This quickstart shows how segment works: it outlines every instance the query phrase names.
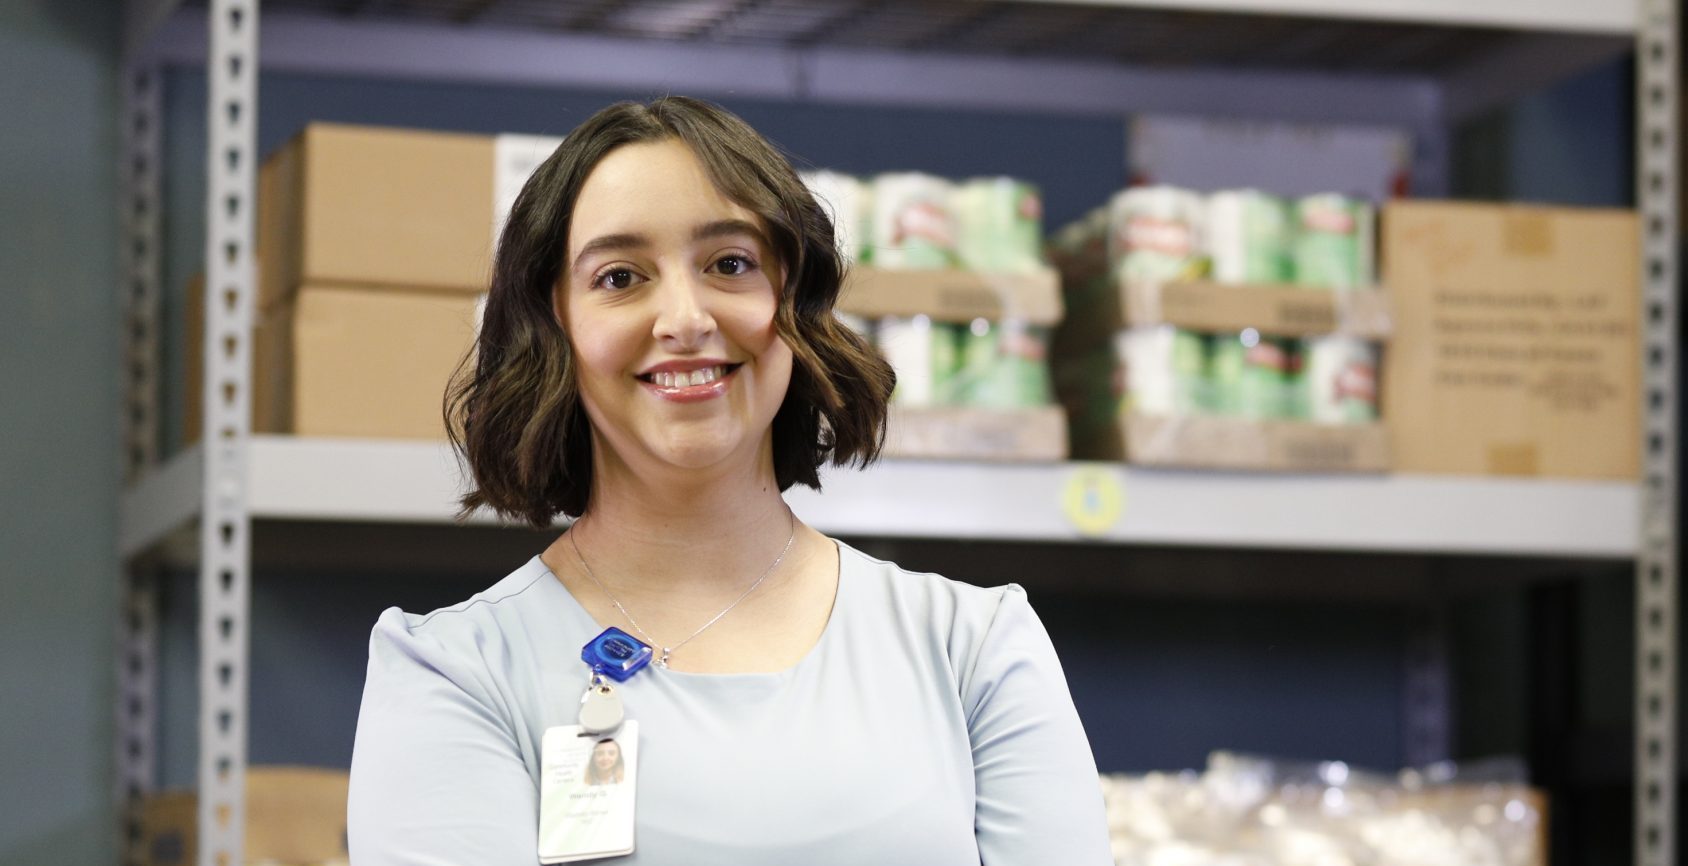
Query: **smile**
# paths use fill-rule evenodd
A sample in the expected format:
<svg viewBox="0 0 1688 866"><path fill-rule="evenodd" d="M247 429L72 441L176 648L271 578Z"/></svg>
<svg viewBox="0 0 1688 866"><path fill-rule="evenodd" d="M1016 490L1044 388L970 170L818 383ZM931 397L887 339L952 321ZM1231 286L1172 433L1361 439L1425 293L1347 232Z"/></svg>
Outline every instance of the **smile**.
<svg viewBox="0 0 1688 866"><path fill-rule="evenodd" d="M741 364L722 364L685 371L655 371L637 375L637 379L660 398L679 402L691 402L710 399L725 393L732 377Z"/></svg>
<svg viewBox="0 0 1688 866"><path fill-rule="evenodd" d="M720 365L698 369L689 372L657 372L640 375L640 379L665 388L685 387L706 384L719 380L738 365Z"/></svg>

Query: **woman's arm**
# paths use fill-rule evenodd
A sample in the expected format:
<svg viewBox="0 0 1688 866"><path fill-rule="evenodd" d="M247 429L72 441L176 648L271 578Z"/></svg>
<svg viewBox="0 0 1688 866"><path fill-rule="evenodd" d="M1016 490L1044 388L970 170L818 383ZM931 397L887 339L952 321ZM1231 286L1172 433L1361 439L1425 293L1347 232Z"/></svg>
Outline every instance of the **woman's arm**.
<svg viewBox="0 0 1688 866"><path fill-rule="evenodd" d="M1066 866L1111 866L1112 861L1101 791L1094 760L1052 643L1019 586L1006 586L971 671L960 683L974 759L976 783L975 828L983 866L1031 866L1045 863Z"/></svg>
<svg viewBox="0 0 1688 866"><path fill-rule="evenodd" d="M368 673L359 717L351 771L347 834L351 861L362 866L534 866L537 862L537 789L522 759L508 720L499 712L483 673L478 677L473 662L413 629L404 614L396 608L385 611L372 632Z"/></svg>

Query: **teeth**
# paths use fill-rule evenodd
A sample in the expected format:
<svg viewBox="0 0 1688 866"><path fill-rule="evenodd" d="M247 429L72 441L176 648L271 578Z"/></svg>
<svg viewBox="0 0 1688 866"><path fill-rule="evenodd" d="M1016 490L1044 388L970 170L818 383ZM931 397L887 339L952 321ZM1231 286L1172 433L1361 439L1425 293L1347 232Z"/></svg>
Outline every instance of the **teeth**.
<svg viewBox="0 0 1688 866"><path fill-rule="evenodd" d="M726 371L723 365L686 372L658 372L650 374L652 383L660 387L669 388L696 386L713 382L724 376Z"/></svg>

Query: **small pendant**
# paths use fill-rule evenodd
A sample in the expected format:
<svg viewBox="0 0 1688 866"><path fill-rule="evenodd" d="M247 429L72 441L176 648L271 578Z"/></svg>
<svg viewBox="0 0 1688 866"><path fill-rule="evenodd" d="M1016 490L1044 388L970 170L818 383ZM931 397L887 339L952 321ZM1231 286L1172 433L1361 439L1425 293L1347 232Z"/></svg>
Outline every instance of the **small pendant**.
<svg viewBox="0 0 1688 866"><path fill-rule="evenodd" d="M665 669L669 668L669 661L672 650L670 648L664 647L661 652L661 655L657 662L659 667Z"/></svg>
<svg viewBox="0 0 1688 866"><path fill-rule="evenodd" d="M608 733L620 726L625 716L621 698L607 680L595 674L581 700L579 723L583 730L592 734Z"/></svg>

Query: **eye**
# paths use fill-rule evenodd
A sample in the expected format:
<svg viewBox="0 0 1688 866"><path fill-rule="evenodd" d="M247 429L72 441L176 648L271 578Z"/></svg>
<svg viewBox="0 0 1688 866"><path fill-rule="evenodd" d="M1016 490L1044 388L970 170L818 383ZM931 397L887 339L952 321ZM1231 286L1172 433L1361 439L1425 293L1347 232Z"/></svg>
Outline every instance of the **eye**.
<svg viewBox="0 0 1688 866"><path fill-rule="evenodd" d="M722 257L711 266L716 273L727 276L737 276L749 273L756 269L756 263L748 257L743 255L734 254Z"/></svg>
<svg viewBox="0 0 1688 866"><path fill-rule="evenodd" d="M591 283L591 288L619 290L629 288L634 284L638 277L632 270L624 267L614 267L601 272L594 277Z"/></svg>

